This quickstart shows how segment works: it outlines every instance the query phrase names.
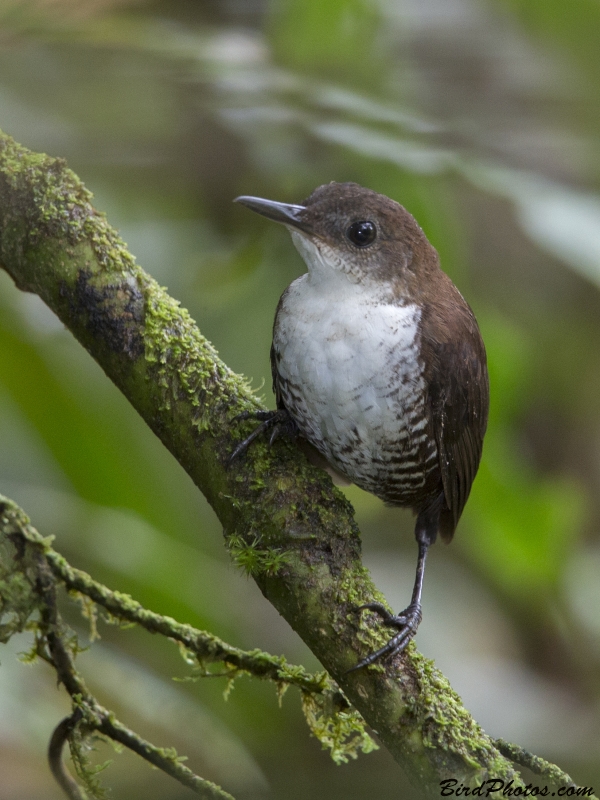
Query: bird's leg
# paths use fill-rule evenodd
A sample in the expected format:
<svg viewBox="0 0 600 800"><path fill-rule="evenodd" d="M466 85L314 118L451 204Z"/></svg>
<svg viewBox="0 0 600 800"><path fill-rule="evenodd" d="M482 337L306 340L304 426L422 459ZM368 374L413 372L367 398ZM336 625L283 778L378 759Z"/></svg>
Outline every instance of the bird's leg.
<svg viewBox="0 0 600 800"><path fill-rule="evenodd" d="M370 654L349 670L351 672L370 665L383 656L400 652L404 649L414 636L421 621L422 615L421 600L426 558L429 546L435 541L439 526L440 514L444 501L444 494L440 493L437 497L418 514L415 529L415 535L418 545L418 558L414 586L410 604L406 609L397 615L391 614L387 608L379 603L369 603L357 608L359 612L366 609L373 611L381 617L385 625L393 628L399 631L388 642L385 646Z"/></svg>
<svg viewBox="0 0 600 800"><path fill-rule="evenodd" d="M418 559L414 586L411 601L408 607L397 615L390 613L388 609L380 603L370 603L360 606L357 611L370 610L381 616L384 624L399 631L382 648L370 654L353 667L347 671L352 672L372 664L380 658L388 654L394 654L403 650L414 636L421 621L422 616L421 599L426 557L430 543L430 539L424 531L422 535L418 535Z"/></svg>
<svg viewBox="0 0 600 800"><path fill-rule="evenodd" d="M275 411L257 411L253 412L245 411L236 416L233 421L252 419L256 419L261 422L248 437L237 445L228 459L227 466L229 466L240 454L245 451L252 442L267 431L271 430L269 441L270 445L283 434L295 437L298 432L297 426L285 408Z"/></svg>

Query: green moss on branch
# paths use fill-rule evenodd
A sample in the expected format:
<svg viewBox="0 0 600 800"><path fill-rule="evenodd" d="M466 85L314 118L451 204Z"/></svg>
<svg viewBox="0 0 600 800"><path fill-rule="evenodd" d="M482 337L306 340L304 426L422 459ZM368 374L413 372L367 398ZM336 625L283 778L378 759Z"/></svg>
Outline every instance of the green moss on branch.
<svg viewBox="0 0 600 800"><path fill-rule="evenodd" d="M3 578L21 574L28 591L16 595L6 588L11 586L10 581L0 581L0 623L12 618L12 634L28 627L35 632L34 654L51 664L72 700L72 715L57 726L51 739L48 754L51 772L67 796L76 800L85 800L86 795L67 772L62 761L63 746L68 741L78 774L91 796L99 799L107 796L97 780L97 769L89 764L87 739L95 731L125 746L193 791L205 800L235 800L232 796L213 783L202 778L183 765L175 751L156 747L133 732L116 719L113 713L102 707L91 693L76 668L74 659L79 649L76 635L65 626L58 611L56 585L50 563L60 561L60 567L68 573L70 567L50 547L48 540L43 539L31 525L23 511L8 499L0 495L0 550L4 557L1 563ZM22 599L26 594L29 617L24 619ZM38 613L37 620L30 617L35 609Z"/></svg>

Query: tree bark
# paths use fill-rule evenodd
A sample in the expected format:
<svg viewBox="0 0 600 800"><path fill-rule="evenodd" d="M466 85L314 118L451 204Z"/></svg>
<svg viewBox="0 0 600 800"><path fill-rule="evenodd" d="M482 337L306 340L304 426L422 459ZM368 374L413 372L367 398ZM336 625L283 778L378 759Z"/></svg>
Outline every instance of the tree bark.
<svg viewBox="0 0 600 800"><path fill-rule="evenodd" d="M236 443L251 429L253 422L231 424L237 414L262 408L244 380L227 367L184 309L138 266L104 216L91 207L91 195L63 161L28 151L0 132L0 263L21 290L38 294L96 360L204 493L223 525L225 538L246 554L260 590L304 640L425 797L440 797L440 781L451 778L471 788L493 778L524 787L521 776L464 708L445 677L410 644L405 653L367 669L345 674L361 657L384 644L389 635L371 615L356 615L357 606L381 598L361 562L359 534L348 501L333 487L327 474L310 465L292 443L278 441L272 448L259 441L227 470L226 461Z"/></svg>

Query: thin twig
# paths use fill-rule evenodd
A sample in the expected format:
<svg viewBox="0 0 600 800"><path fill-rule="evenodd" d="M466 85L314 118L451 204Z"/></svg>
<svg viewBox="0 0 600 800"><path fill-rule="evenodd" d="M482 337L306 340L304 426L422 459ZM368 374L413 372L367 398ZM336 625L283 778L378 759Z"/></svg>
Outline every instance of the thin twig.
<svg viewBox="0 0 600 800"><path fill-rule="evenodd" d="M53 575L42 551L38 553L37 588L42 601L40 626L47 642L49 652L60 680L76 703L89 729L94 729L134 751L150 763L171 776L206 800L235 800L232 796L213 783L202 778L183 765L175 752L158 748L140 737L117 720L112 713L101 706L90 692L75 667L70 647L65 640L64 626L56 605L56 588ZM72 793L71 779L61 782L67 776L63 768L59 773L59 783L70 799L81 800L83 796ZM61 731L56 736L57 740L52 750L53 762L56 766L55 752L60 742L60 748L70 731Z"/></svg>
<svg viewBox="0 0 600 800"><path fill-rule="evenodd" d="M102 709L101 722L97 730L133 751L149 762L177 780L183 785L195 791L198 795L207 800L235 800L232 796L215 784L194 774L190 769L183 765L175 754L155 746L141 737L121 723L111 714Z"/></svg>
<svg viewBox="0 0 600 800"><path fill-rule="evenodd" d="M348 701L325 672L313 675L300 666L289 664L283 656L274 656L259 650L245 651L228 644L215 635L178 622L172 618L148 610L128 595L113 591L94 580L85 572L72 567L61 555L49 547L46 551L46 557L53 573L68 588L86 596L105 609L116 618L136 623L150 632L161 634L180 643L201 660L220 661L258 677L296 686L303 691L313 694L331 694L332 707L342 710L349 707Z"/></svg>
<svg viewBox="0 0 600 800"><path fill-rule="evenodd" d="M76 708L71 716L67 717L60 722L55 729L50 740L48 750L48 759L52 775L70 800L87 800L87 795L67 771L62 757L62 753L64 745L75 726L82 718L82 712L80 708Z"/></svg>
<svg viewBox="0 0 600 800"><path fill-rule="evenodd" d="M543 777L553 784L562 787L567 787L575 789L579 788L569 775L563 771L557 766L534 754L518 746L501 739L496 739L494 743L500 752L514 762L529 769L532 772Z"/></svg>

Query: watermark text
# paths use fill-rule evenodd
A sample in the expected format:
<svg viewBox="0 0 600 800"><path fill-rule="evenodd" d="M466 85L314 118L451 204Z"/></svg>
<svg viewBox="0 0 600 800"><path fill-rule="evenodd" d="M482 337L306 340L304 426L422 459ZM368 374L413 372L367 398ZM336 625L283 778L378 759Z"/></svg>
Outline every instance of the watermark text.
<svg viewBox="0 0 600 800"><path fill-rule="evenodd" d="M504 780L492 778L473 788L466 786L455 779L448 779L440 782L441 797L481 797L485 798L518 797L530 798L539 797L591 797L594 793L592 787L563 786L551 789L547 786L537 786L531 783L524 786L514 786L514 781L505 782Z"/></svg>

